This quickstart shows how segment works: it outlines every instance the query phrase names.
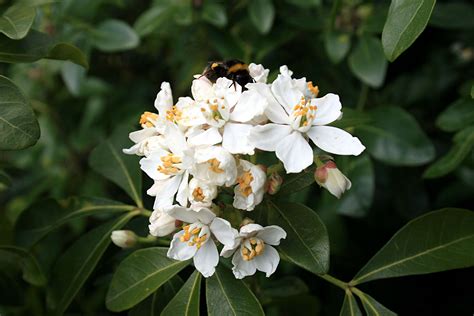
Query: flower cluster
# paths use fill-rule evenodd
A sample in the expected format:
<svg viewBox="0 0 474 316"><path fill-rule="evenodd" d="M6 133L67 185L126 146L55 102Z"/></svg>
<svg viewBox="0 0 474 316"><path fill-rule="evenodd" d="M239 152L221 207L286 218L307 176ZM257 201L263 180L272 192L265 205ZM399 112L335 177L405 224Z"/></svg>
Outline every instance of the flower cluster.
<svg viewBox="0 0 474 316"><path fill-rule="evenodd" d="M193 258L194 266L206 277L212 276L219 261L219 255L216 243L223 245L220 255L226 257L232 256L233 270L236 279L254 274L257 269L269 276L275 271L280 259L275 247L287 236L283 229L275 225L264 227L251 221L243 222L238 232L222 214L215 203L221 192L233 195L232 208L251 212L263 199L265 193L274 194L282 178L277 174L269 174L268 179L265 167L254 164L256 150L275 152L287 173L298 173L314 163L313 151L309 140L325 152L342 155L359 155L365 148L358 139L343 130L326 125L342 117L341 104L337 95L330 93L318 99L318 88L304 78L294 79L291 71L283 65L278 76L272 83L266 83L269 70L260 65L250 64L248 70L254 81L243 87L236 82L223 77L211 82L203 75L196 75L191 87L192 97L182 97L174 101L169 83L163 82L155 101L157 113L145 112L140 119L141 129L130 134L130 138L135 144L123 152L141 156L140 167L155 182L146 192L155 199L149 227L151 235L161 237L175 232L168 253L169 257L178 260L187 260ZM324 187L333 188L328 182L333 176L323 177Z"/></svg>

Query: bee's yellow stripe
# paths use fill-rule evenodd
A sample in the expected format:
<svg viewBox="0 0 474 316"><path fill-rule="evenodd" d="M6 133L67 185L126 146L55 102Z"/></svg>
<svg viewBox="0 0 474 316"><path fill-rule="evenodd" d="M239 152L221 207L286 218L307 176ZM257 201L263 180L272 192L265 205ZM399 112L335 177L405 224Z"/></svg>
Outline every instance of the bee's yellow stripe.
<svg viewBox="0 0 474 316"><path fill-rule="evenodd" d="M248 65L246 64L236 64L232 66L228 69L228 73L234 73L240 70L246 70L248 69Z"/></svg>

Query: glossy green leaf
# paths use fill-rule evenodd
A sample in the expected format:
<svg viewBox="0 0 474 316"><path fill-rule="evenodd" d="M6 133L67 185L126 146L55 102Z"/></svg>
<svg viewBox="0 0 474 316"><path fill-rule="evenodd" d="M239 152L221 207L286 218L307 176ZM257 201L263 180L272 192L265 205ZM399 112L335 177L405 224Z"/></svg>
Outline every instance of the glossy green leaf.
<svg viewBox="0 0 474 316"><path fill-rule="evenodd" d="M255 296L245 284L243 281L236 279L230 271L221 265L216 268L215 274L206 280L206 299L208 315L211 316L223 315L234 316L242 316L246 315L251 316L265 315L263 310L259 302Z"/></svg>
<svg viewBox="0 0 474 316"><path fill-rule="evenodd" d="M0 32L4 34L10 38L16 40L24 38L27 34L31 27L34 21L36 14L36 10L34 7L22 5L15 5L8 8L0 17Z"/></svg>
<svg viewBox="0 0 474 316"><path fill-rule="evenodd" d="M138 36L130 26L124 22L119 20L109 19L99 24L92 34L91 40L94 46L98 49L105 52L114 52L133 49L139 45L140 41Z"/></svg>
<svg viewBox="0 0 474 316"><path fill-rule="evenodd" d="M136 207L109 200L96 198L78 198L70 201L67 206L61 205L54 200L46 200L35 203L29 208L22 212L16 223L15 235L17 243L26 247L30 247L37 243L49 233L72 220L88 216L112 213L120 213L134 210Z"/></svg>
<svg viewBox="0 0 474 316"><path fill-rule="evenodd" d="M425 274L473 266L474 260L474 215L472 211L460 209L449 208L428 213L411 221L397 232L390 240L357 274L350 283L354 285L372 280L418 274Z"/></svg>
<svg viewBox="0 0 474 316"><path fill-rule="evenodd" d="M201 274L196 270L189 278L181 289L161 313L162 316L187 315L200 315L199 310L201 279Z"/></svg>
<svg viewBox="0 0 474 316"><path fill-rule="evenodd" d="M388 60L393 61L412 44L423 31L427 25L434 7L436 0L392 0L388 15L382 34L382 39L383 49Z"/></svg>
<svg viewBox="0 0 474 316"><path fill-rule="evenodd" d="M342 316L362 316L362 313L354 296L350 291L346 291L346 295L345 295L342 307L339 315Z"/></svg>
<svg viewBox="0 0 474 316"><path fill-rule="evenodd" d="M124 154L121 149L129 147L128 136L128 129L124 126L119 126L111 136L96 147L91 153L89 159L89 163L92 169L121 187L135 202L137 206L142 207L141 189L142 185L141 180L141 173L138 161L138 157Z"/></svg>
<svg viewBox="0 0 474 316"><path fill-rule="evenodd" d="M440 27L446 29L470 29L474 28L474 19L472 18L474 15L474 6L472 3L462 2L454 2L450 3L449 2L445 3L438 3L435 7L430 20L429 21L430 26Z"/></svg>
<svg viewBox="0 0 474 316"><path fill-rule="evenodd" d="M284 179L283 183L281 184L280 191L278 191L278 196L285 197L289 195L302 190L311 185L315 182L314 173L316 169L316 165L312 165L299 173L288 174Z"/></svg>
<svg viewBox="0 0 474 316"><path fill-rule="evenodd" d="M261 34L267 34L271 29L274 21L275 15L275 9L272 0L254 0L249 3L248 10L249 15L250 19L257 29Z"/></svg>
<svg viewBox="0 0 474 316"><path fill-rule="evenodd" d="M26 98L15 84L9 79L0 75L0 150L16 150L30 147L36 143L40 136L40 132L39 125L33 112Z"/></svg>
<svg viewBox="0 0 474 316"><path fill-rule="evenodd" d="M141 37L148 35L158 30L163 24L168 22L170 17L171 9L171 3L164 3L154 6L149 9L140 15L134 23L133 27L136 33Z"/></svg>
<svg viewBox="0 0 474 316"><path fill-rule="evenodd" d="M53 315L62 315L95 268L111 241L110 238L112 231L121 229L132 217L138 215L138 211L134 211L117 218L95 228L84 235L63 253L56 263L53 272L48 301L52 303Z"/></svg>
<svg viewBox="0 0 474 316"><path fill-rule="evenodd" d="M343 115L340 119L333 122L329 125L344 129L352 127L356 127L360 125L369 124L373 121L372 120L370 116L365 113L361 111L359 111L349 108L345 108L343 111Z"/></svg>
<svg viewBox="0 0 474 316"><path fill-rule="evenodd" d="M11 246L0 246L0 256L3 260L5 256L12 256L17 265L20 265L23 273L23 279L27 282L33 285L38 286L43 286L46 284L47 280L43 272L41 267L34 256L25 249L19 247Z"/></svg>
<svg viewBox="0 0 474 316"><path fill-rule="evenodd" d="M422 130L413 116L399 107L381 106L369 112L372 118L372 124L356 127L356 133L361 139L367 150L372 156L381 161L392 165L403 166L413 166L425 164L433 159L435 155L435 150L430 140Z"/></svg>
<svg viewBox="0 0 474 316"><path fill-rule="evenodd" d="M268 221L273 224L282 227L287 233L287 238L281 241L279 248L280 254L293 263L307 270L316 274L322 274L327 273L329 266L329 238L325 226L317 214L311 209L304 205L290 202L279 202L269 201Z"/></svg>
<svg viewBox="0 0 474 316"><path fill-rule="evenodd" d="M367 315L368 316L396 316L397 314L391 311L387 308L385 307L373 298L367 294L357 290L357 294L361 300L362 304Z"/></svg>
<svg viewBox="0 0 474 316"><path fill-rule="evenodd" d="M149 297L133 307L128 313L128 316L152 316L161 315L161 313L168 304L175 296L177 294L184 284L181 278L177 275L175 275Z"/></svg>
<svg viewBox="0 0 474 316"><path fill-rule="evenodd" d="M326 52L330 59L334 63L338 63L342 61L349 51L351 43L349 34L342 33L330 32L325 35L325 48Z"/></svg>
<svg viewBox="0 0 474 316"><path fill-rule="evenodd" d="M106 303L108 309L116 312L125 310L130 308L142 301L189 264L189 261L178 261L168 258L166 254L168 249L155 247L136 251L125 259L119 266L114 275L107 294Z"/></svg>
<svg viewBox="0 0 474 316"><path fill-rule="evenodd" d="M379 39L372 36L365 35L360 38L355 48L351 53L348 60L350 68L356 77L369 86L376 88L380 87L384 81L388 64L384 56L381 44Z"/></svg>
<svg viewBox="0 0 474 316"><path fill-rule="evenodd" d="M26 37L20 40L14 40L4 37L0 37L0 62L15 63L24 63L33 62L41 59L68 60L76 64L86 67L88 66L86 57L78 48L66 43L57 43L48 35L35 30L31 30Z"/></svg>
<svg viewBox="0 0 474 316"><path fill-rule="evenodd" d="M209 23L217 27L221 28L227 25L227 14L225 8L222 4L216 2L206 1L205 1L203 6L202 13L202 18Z"/></svg>
<svg viewBox="0 0 474 316"><path fill-rule="evenodd" d="M452 132L457 131L466 127L474 124L474 99L460 99L448 107L437 117L436 124L439 128L443 130L448 132Z"/></svg>
<svg viewBox="0 0 474 316"><path fill-rule="evenodd" d="M453 171L462 163L472 150L474 146L474 127L469 127L465 129L460 131L454 136L453 141L453 145L447 154L446 154L431 165L428 168L423 175L424 178L436 178L441 177Z"/></svg>

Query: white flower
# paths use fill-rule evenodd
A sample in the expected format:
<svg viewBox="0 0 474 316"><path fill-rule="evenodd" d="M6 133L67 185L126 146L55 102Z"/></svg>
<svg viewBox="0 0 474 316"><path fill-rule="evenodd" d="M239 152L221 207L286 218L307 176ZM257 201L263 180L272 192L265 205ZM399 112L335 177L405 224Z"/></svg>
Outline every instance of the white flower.
<svg viewBox="0 0 474 316"><path fill-rule="evenodd" d="M365 148L358 139L341 129L325 125L337 120L341 115L341 104L337 95L329 94L321 98L306 97L290 76L280 74L270 87L264 84L256 83L249 86L249 90L254 89L267 98L268 104L265 113L272 123L254 127L250 134L250 140L257 148L268 151L275 151L277 156L284 164L287 173L298 173L313 163L313 152L307 138L311 139L315 145L327 152L342 155L359 155Z"/></svg>
<svg viewBox="0 0 474 316"><path fill-rule="evenodd" d="M255 81L256 82L263 83L267 83L267 78L269 73L269 69L265 69L261 64L256 65L258 64L251 63L249 66L249 71L250 75Z"/></svg>
<svg viewBox="0 0 474 316"><path fill-rule="evenodd" d="M237 175L237 169L235 159L227 150L220 146L209 146L211 147L198 148L195 152L195 162L193 166L192 173L195 178L210 184L221 186L223 185L230 186L235 183Z"/></svg>
<svg viewBox="0 0 474 316"><path fill-rule="evenodd" d="M317 168L315 172L315 179L318 184L323 187L327 189L331 194L335 196L339 199L343 193L351 188L351 181L338 169L336 165L333 161L329 161L322 166Z"/></svg>
<svg viewBox="0 0 474 316"><path fill-rule="evenodd" d="M167 254L172 259L183 261L193 258L193 261L196 268L204 277L208 277L212 276L219 261L219 256L218 251L212 236L213 236L225 246L232 247L234 244L234 238L236 231L231 226L229 222L221 218L215 216L213 212L206 208L192 209L177 206L173 206L165 211L171 216L188 224L184 226L182 230L175 234Z"/></svg>
<svg viewBox="0 0 474 316"><path fill-rule="evenodd" d="M189 181L189 194L188 198L190 203L194 206L211 206L213 199L217 197L218 192L217 191L217 186L198 179L194 178Z"/></svg>
<svg viewBox="0 0 474 316"><path fill-rule="evenodd" d="M114 244L119 247L124 248L130 248L135 246L138 240L138 236L132 231L128 230L116 230L111 233L111 239Z"/></svg>
<svg viewBox="0 0 474 316"><path fill-rule="evenodd" d="M150 235L160 237L166 236L170 234L176 230L176 219L172 217L166 213L161 209L155 209L152 213L149 219L150 223L149 228Z"/></svg>
<svg viewBox="0 0 474 316"><path fill-rule="evenodd" d="M160 148L166 148L164 137L158 133L158 131L153 127L147 127L143 129L129 133L129 138L136 144L128 149L123 149L124 154L134 154L140 156L149 156L153 152Z"/></svg>
<svg viewBox="0 0 474 316"><path fill-rule="evenodd" d="M266 174L260 167L244 160L240 160L238 170L237 184L234 189L234 200L233 205L235 208L244 210L251 211L262 201L265 188Z"/></svg>
<svg viewBox="0 0 474 316"><path fill-rule="evenodd" d="M155 180L154 185L146 192L152 196L156 196L155 203L153 208L158 209L163 207L172 205L174 196L177 192L176 200L182 205L187 205L189 171L193 163L192 159L193 153L189 147L183 134L179 128L173 123L167 122L163 136L167 149L159 148L147 157L140 160L141 169L150 177Z"/></svg>
<svg viewBox="0 0 474 316"><path fill-rule="evenodd" d="M274 273L279 263L280 258L278 253L274 247L280 244L280 240L286 238L287 234L281 227L275 225L264 227L257 224L248 224L241 227L239 234L237 235L233 246L229 246L225 245L221 252L221 256L229 257L233 254L232 262L234 266L232 270L237 279L241 279L247 276L255 274L256 270L265 272L267 277Z"/></svg>
<svg viewBox="0 0 474 316"><path fill-rule="evenodd" d="M255 118L262 116L267 103L266 99L258 93L254 91L246 91L242 92L242 87L238 84L226 78L219 78L214 85L206 77L202 77L193 81L192 89L193 97L197 102L206 124L201 127L194 130L188 135L190 144L194 146L205 145L214 145L222 142L222 146L232 153L250 154L254 154L254 148L248 141L248 136L252 127L251 121Z"/></svg>

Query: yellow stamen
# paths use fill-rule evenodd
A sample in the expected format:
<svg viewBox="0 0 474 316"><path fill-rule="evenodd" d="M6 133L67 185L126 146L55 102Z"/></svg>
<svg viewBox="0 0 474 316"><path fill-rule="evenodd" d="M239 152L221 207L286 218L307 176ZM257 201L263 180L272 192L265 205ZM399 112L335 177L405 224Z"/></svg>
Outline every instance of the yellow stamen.
<svg viewBox="0 0 474 316"><path fill-rule="evenodd" d="M248 172L244 172L241 176L237 178L237 184L238 182L240 192L246 197L247 197L253 192L251 187L250 185L253 180L254 180L253 176L250 171L246 171Z"/></svg>
<svg viewBox="0 0 474 316"><path fill-rule="evenodd" d="M206 161L210 164L209 168L210 170L216 173L224 173L224 170L219 167L220 165L220 161L215 158L213 158Z"/></svg>
<svg viewBox="0 0 474 316"><path fill-rule="evenodd" d="M319 90L318 86L314 86L312 82L313 81L309 81L307 84L307 86L311 93L315 96L317 96L319 94Z"/></svg>
<svg viewBox="0 0 474 316"><path fill-rule="evenodd" d="M205 197L203 192L202 188L198 187L193 190L192 195L194 199L194 200L199 201L203 201Z"/></svg>
<svg viewBox="0 0 474 316"><path fill-rule="evenodd" d="M152 127L154 126L153 121L157 120L159 116L158 115L158 114L146 111L141 116L139 122L139 124L144 125L147 127Z"/></svg>

